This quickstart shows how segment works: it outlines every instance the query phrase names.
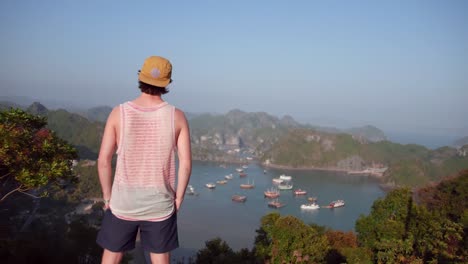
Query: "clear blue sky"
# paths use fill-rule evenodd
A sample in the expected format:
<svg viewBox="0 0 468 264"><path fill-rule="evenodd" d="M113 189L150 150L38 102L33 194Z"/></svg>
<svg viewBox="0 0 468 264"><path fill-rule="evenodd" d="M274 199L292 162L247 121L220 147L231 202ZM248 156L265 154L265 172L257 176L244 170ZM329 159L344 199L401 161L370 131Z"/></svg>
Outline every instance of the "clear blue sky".
<svg viewBox="0 0 468 264"><path fill-rule="evenodd" d="M288 114L300 121L318 125L347 127L371 124L388 131L406 131L414 133L457 136L468 135L468 0L432 1L428 0L414 1L177 1L36 1L6 0L0 2L0 95L24 95L41 99L65 100L88 106L101 105L113 105L137 97L137 72L146 57L153 55L165 56L172 61L174 82L166 99L187 112L211 112L224 113L235 108L247 111L264 111L277 116Z"/></svg>

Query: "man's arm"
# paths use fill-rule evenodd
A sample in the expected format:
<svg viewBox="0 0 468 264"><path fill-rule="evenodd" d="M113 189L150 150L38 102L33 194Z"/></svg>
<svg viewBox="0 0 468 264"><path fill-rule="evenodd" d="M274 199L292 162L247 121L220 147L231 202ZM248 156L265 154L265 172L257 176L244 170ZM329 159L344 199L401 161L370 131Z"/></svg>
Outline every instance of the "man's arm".
<svg viewBox="0 0 468 264"><path fill-rule="evenodd" d="M107 209L109 205L110 197L111 199L112 179L112 170L111 163L113 155L116 149L117 127L119 119L119 107L115 107L109 116L107 121L102 139L101 146L98 159L98 171L105 207L103 208Z"/></svg>
<svg viewBox="0 0 468 264"><path fill-rule="evenodd" d="M176 140L178 155L179 162L177 186L175 204L176 202L176 210L179 210L184 198L186 189L190 178L192 166L192 164L190 138L189 126L184 114L181 110L177 109L175 110L176 136Z"/></svg>

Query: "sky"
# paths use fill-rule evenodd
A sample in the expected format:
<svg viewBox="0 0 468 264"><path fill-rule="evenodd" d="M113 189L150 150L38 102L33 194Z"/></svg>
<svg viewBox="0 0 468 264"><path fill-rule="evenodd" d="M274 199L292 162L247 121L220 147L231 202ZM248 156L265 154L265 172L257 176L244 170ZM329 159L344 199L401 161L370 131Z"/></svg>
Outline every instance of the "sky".
<svg viewBox="0 0 468 264"><path fill-rule="evenodd" d="M265 112L280 117L288 114L300 122L343 128L370 124L389 132L455 138L468 135L468 1L459 0L367 1L157 1L48 1L2 0L0 4L0 96L26 96L43 100L63 101L82 106L114 105L138 97L137 72L147 57L157 55L168 58L173 64L173 82L165 99L186 112L226 113L234 108L249 112Z"/></svg>

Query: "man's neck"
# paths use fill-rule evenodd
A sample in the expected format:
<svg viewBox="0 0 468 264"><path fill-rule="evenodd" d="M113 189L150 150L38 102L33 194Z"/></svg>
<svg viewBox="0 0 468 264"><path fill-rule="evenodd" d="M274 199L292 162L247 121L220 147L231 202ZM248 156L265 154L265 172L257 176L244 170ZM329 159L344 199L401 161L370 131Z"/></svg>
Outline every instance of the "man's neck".
<svg viewBox="0 0 468 264"><path fill-rule="evenodd" d="M145 107L149 107L157 105L164 102L160 95L151 95L144 93L143 92L140 96L133 101L136 104Z"/></svg>

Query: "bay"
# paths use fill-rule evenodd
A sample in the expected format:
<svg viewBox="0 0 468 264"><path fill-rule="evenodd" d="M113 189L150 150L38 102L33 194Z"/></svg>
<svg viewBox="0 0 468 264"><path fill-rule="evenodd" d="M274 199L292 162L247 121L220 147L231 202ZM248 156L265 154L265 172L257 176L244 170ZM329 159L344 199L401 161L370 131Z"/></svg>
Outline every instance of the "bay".
<svg viewBox="0 0 468 264"><path fill-rule="evenodd" d="M373 177L358 175L351 175L341 172L288 170L267 168L265 173L263 167L254 163L248 164L248 168L243 170L249 175L241 178L235 169L240 166L234 164L221 166L217 163L203 162L194 162L190 183L199 195L186 195L184 203L178 215L178 223L180 248L174 252L174 256L188 256L194 254L200 249L204 247L206 241L218 237L224 240L235 250L243 248L252 248L256 234L255 230L259 228L261 217L271 212L278 212L282 215L292 215L302 220L306 223L313 223L326 226L336 230L347 231L354 230L355 222L361 214L368 214L373 203L378 198L382 197L386 194L379 188L379 181ZM264 198L264 191L274 186L272 179L280 176L281 174L292 175L293 190L281 191L280 201L287 205L279 209L268 208L269 199ZM333 209L321 208L317 210L304 211L300 209L300 205L306 203L309 196L317 197L319 206L328 205L332 200L343 199L347 206ZM206 183L224 180L224 176L232 173L233 178L224 185L217 184L215 189L209 189L205 187ZM230 197L235 194L246 195L248 200L244 203L233 202ZM254 182L256 188L248 190L239 188L241 183ZM294 196L293 189L302 188L308 192L306 196Z"/></svg>

